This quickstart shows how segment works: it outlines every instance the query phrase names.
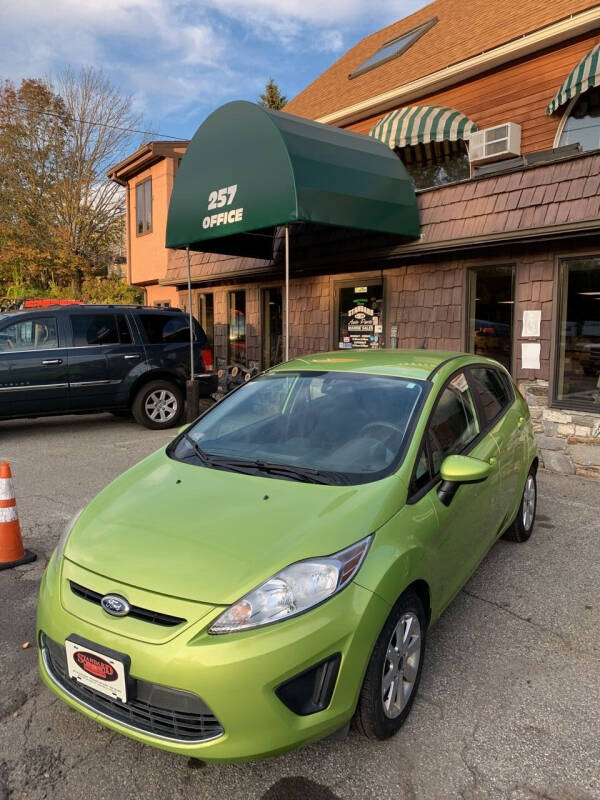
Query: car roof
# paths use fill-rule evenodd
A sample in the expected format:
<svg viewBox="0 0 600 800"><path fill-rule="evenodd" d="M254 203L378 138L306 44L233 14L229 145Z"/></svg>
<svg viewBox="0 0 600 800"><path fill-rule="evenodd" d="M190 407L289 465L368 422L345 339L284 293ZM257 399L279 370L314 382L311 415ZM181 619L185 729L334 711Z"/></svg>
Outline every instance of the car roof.
<svg viewBox="0 0 600 800"><path fill-rule="evenodd" d="M12 310L0 313L0 321L8 318L12 319L35 314L43 314L48 312L57 313L90 313L90 311L110 311L121 310L163 313L183 313L181 309L177 308L119 304L56 304L58 305L40 306Z"/></svg>
<svg viewBox="0 0 600 800"><path fill-rule="evenodd" d="M449 370L470 363L495 363L487 359L460 352L416 349L383 350L344 350L319 353L294 359L270 369L269 372L290 371L336 371L386 375L424 380L431 379L432 375L447 366ZM446 368L442 371L446 375Z"/></svg>

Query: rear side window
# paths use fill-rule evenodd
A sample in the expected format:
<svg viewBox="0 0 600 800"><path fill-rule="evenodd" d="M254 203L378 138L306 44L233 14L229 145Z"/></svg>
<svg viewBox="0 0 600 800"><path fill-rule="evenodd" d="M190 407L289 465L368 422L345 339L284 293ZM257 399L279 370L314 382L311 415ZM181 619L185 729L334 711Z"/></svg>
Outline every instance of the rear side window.
<svg viewBox="0 0 600 800"><path fill-rule="evenodd" d="M187 315L182 313L172 314L161 313L157 314L140 314L138 318L146 334L148 343L155 344L189 343L189 319ZM203 331L199 324L194 319L194 339L202 344L206 339Z"/></svg>
<svg viewBox="0 0 600 800"><path fill-rule="evenodd" d="M56 317L37 317L32 319L17 322L4 328L0 332L0 352L10 352L14 350L19 351L37 349L48 349L58 347L58 338Z"/></svg>
<svg viewBox="0 0 600 800"><path fill-rule="evenodd" d="M470 370L474 391L476 392L483 417L483 421L487 424L491 422L507 408L511 401L507 384L503 377L497 370L481 367L475 367Z"/></svg>
<svg viewBox="0 0 600 800"><path fill-rule="evenodd" d="M479 429L473 401L465 374L461 372L454 376L442 392L428 427L428 436L431 453L433 474L437 474L440 470L443 460L449 455L461 453L479 434Z"/></svg>
<svg viewBox="0 0 600 800"><path fill-rule="evenodd" d="M132 344L132 337L128 322L125 314L116 314L119 335L120 343L123 344Z"/></svg>
<svg viewBox="0 0 600 800"><path fill-rule="evenodd" d="M119 336L115 314L77 314L70 317L73 335L73 346L104 345L119 344Z"/></svg>

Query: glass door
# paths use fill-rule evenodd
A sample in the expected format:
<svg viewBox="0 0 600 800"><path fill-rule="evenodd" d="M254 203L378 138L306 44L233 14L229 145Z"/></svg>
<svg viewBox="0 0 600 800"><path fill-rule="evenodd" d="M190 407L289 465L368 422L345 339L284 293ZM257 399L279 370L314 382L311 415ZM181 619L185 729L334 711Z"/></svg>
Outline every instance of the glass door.
<svg viewBox="0 0 600 800"><path fill-rule="evenodd" d="M262 300L263 304L262 315L263 324L262 341L263 368L266 369L281 362L283 358L282 349L282 339L283 329L282 325L283 315L282 290L280 286L262 289Z"/></svg>
<svg viewBox="0 0 600 800"><path fill-rule="evenodd" d="M468 344L470 352L495 359L511 370L512 357L514 295L514 266L477 268L469 271L469 317Z"/></svg>
<svg viewBox="0 0 600 800"><path fill-rule="evenodd" d="M384 303L383 284L379 283L341 287L338 291L339 316L338 345L339 349L379 349L384 347L383 307Z"/></svg>

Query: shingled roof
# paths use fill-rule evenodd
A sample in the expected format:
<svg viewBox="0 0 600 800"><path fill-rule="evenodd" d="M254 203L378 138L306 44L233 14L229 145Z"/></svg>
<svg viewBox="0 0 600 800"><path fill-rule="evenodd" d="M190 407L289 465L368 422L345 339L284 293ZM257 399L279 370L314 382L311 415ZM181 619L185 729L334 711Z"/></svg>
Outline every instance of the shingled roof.
<svg viewBox="0 0 600 800"><path fill-rule="evenodd" d="M418 193L422 232L421 241L399 245L390 237L324 228L319 230L299 226L292 236L293 268L320 269L329 270L338 263L347 269L355 262L363 268L388 262L412 261L426 254L459 251L466 253L470 247L491 246L516 240L536 241L566 234L589 233L600 229L600 150L509 173L474 179ZM195 252L192 256L192 273L194 281L210 283L279 273L283 267L281 257L275 262ZM186 283L186 264L184 251L173 251L170 256L167 277L160 283L180 285Z"/></svg>
<svg viewBox="0 0 600 800"><path fill-rule="evenodd" d="M590 0L489 0L435 0L422 9L403 19L364 38L287 104L285 111L315 119L363 101L458 63L598 5ZM386 42L435 17L439 21L402 55L352 79L347 77Z"/></svg>

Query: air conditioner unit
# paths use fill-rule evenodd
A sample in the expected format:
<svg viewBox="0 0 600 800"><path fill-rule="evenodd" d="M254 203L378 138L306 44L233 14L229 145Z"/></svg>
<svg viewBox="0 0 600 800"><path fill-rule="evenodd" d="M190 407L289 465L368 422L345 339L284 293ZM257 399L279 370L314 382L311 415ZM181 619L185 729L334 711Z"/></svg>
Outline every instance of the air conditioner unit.
<svg viewBox="0 0 600 800"><path fill-rule="evenodd" d="M469 162L474 163L483 163L496 161L521 156L521 126L514 123L506 123L501 125L485 129L471 134L469 142Z"/></svg>

